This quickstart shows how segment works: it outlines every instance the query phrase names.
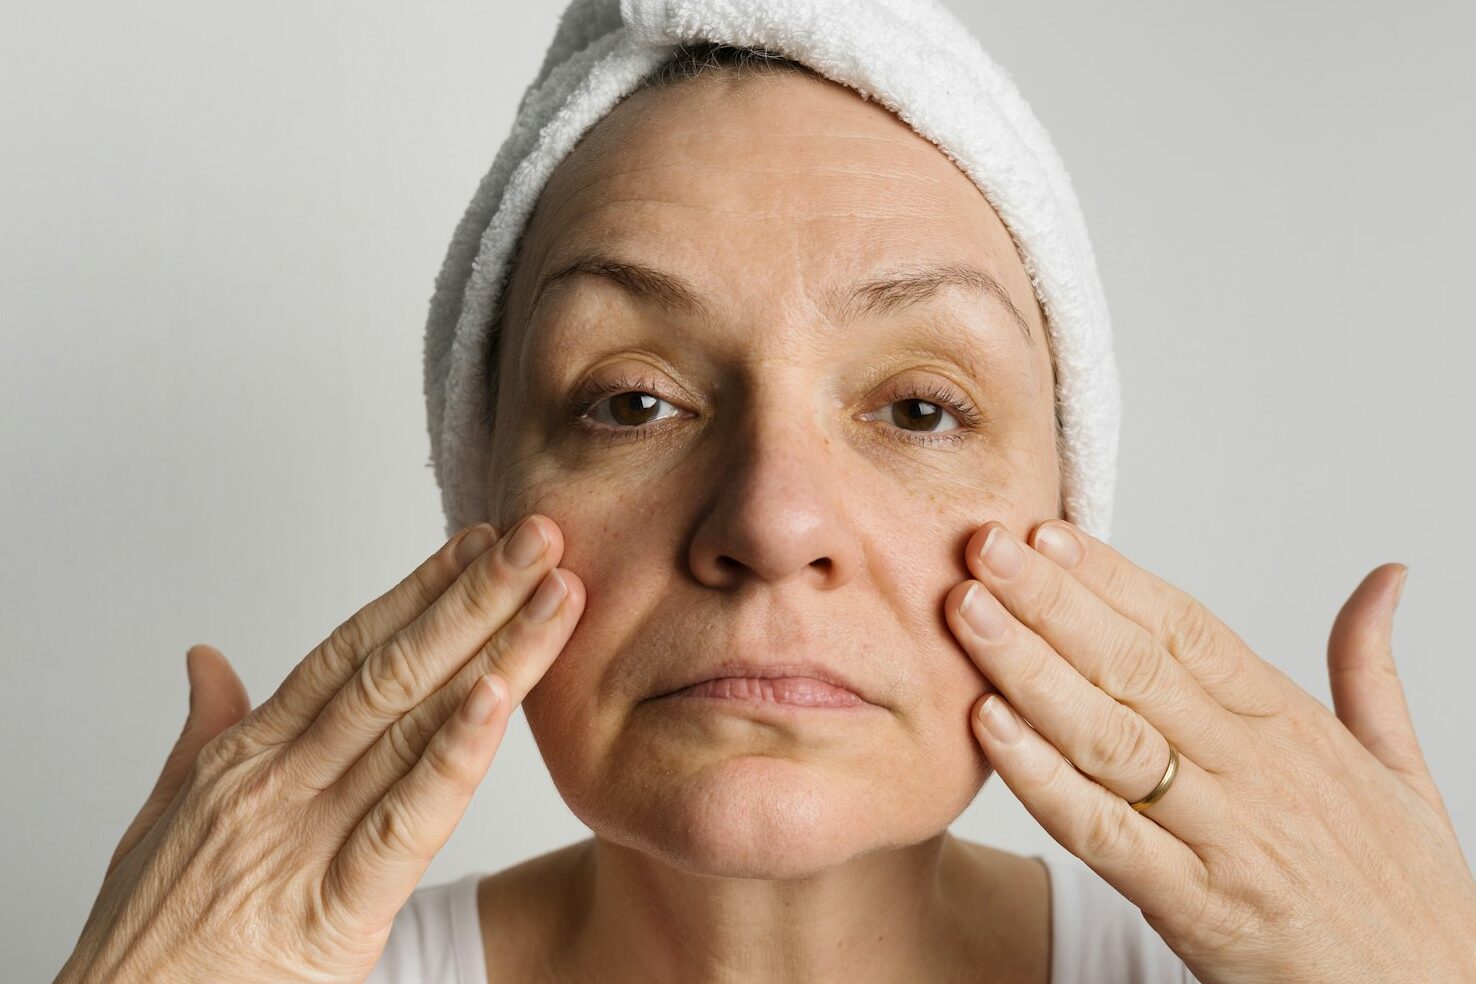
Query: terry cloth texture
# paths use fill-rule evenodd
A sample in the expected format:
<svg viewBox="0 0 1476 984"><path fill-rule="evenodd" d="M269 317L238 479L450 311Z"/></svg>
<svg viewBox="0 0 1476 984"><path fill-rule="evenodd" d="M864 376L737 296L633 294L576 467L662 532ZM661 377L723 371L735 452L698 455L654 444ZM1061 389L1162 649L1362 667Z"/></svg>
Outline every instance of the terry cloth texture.
<svg viewBox="0 0 1476 984"><path fill-rule="evenodd" d="M939 0L573 0L564 11L538 74L522 96L513 126L456 228L435 285L425 332L424 380L432 465L442 493L447 535L485 518L490 439L481 426L489 394L483 385L490 325L517 241L549 176L584 134L683 42L711 41L775 50L885 106L950 158L980 189L1014 239L1043 310L1055 364L1057 409L1063 433L1062 483L1066 518L1102 541L1110 536L1122 403L1106 302L1082 213L1064 165L1045 131L1005 70L998 66L964 25Z"/></svg>

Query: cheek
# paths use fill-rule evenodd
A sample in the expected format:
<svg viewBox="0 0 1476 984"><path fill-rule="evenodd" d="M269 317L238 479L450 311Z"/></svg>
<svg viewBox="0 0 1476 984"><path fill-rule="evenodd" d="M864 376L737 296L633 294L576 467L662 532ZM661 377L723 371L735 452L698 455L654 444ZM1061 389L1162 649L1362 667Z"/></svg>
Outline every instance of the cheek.
<svg viewBox="0 0 1476 984"><path fill-rule="evenodd" d="M795 858L804 855L803 827L814 837L837 838L836 851L915 841L947 826L973 799L992 771L969 725L968 712L981 693L994 689L961 648L943 613L942 598L968 574L962 548L982 523L993 518L1022 530L1035 518L1036 503L1011 497L1022 490L1002 476L976 477L967 488L942 482L849 497L844 521L861 537L861 574L843 589L845 618L830 637L837 647L870 646L892 663L893 709L852 747L817 751L806 740L756 758L743 745L687 739L635 711L647 678L629 664L645 653L672 654L682 646L672 627L685 616L683 520L678 501L662 502L662 484L610 483L591 478L523 483L501 518L510 523L533 509L554 519L565 536L562 565L578 574L587 586L587 606L563 651L523 703L526 719L554 784L575 815L594 831L658 849L674 827L694 832L693 850L711 855L723 844L766 843L776 830L793 829Z"/></svg>
<svg viewBox="0 0 1476 984"><path fill-rule="evenodd" d="M592 760L599 754L600 736L609 728L608 719L619 716L622 710L602 681L606 679L617 644L615 638L603 638L588 609L563 649L522 703L531 730L541 745L548 739L548 750L559 756L578 750L574 762Z"/></svg>

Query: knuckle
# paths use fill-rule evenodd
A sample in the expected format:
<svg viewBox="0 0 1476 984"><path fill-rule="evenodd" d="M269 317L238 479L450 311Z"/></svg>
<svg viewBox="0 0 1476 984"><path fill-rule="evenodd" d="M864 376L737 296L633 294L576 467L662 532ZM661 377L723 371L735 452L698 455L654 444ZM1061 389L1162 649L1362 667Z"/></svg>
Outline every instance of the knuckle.
<svg viewBox="0 0 1476 984"><path fill-rule="evenodd" d="M1280 717L1277 728L1272 731L1273 738L1279 738L1286 756L1282 761L1305 766L1311 777L1322 777L1326 761L1345 761L1347 749L1340 746L1335 737L1336 732L1345 731L1334 716L1318 703L1314 705L1289 711Z"/></svg>
<svg viewBox="0 0 1476 984"><path fill-rule="evenodd" d="M239 723L223 730L205 743L197 754L195 762L196 771L201 778L214 778L249 758L256 749L255 743Z"/></svg>
<svg viewBox="0 0 1476 984"><path fill-rule="evenodd" d="M460 759L450 752L450 743L432 741L427 747L422 760L435 778L441 783L457 791L468 791L474 784L468 774L459 764Z"/></svg>
<svg viewBox="0 0 1476 984"><path fill-rule="evenodd" d="M1130 570L1126 563L1109 563L1102 566L1100 575L1103 580L1102 588L1097 593L1106 598L1131 598L1142 594L1143 590L1140 573Z"/></svg>
<svg viewBox="0 0 1476 984"><path fill-rule="evenodd" d="M340 680L357 667L372 648L369 632L361 615L356 615L333 630L321 648L322 656L322 667L327 677Z"/></svg>
<svg viewBox="0 0 1476 984"><path fill-rule="evenodd" d="M414 856L416 852L414 833L416 826L414 817L410 815L400 799L395 797L386 797L371 814L365 832L370 845L383 856Z"/></svg>
<svg viewBox="0 0 1476 984"><path fill-rule="evenodd" d="M461 604L466 614L478 624L505 622L510 615L506 573L488 554L470 566L464 575L466 582L461 594Z"/></svg>
<svg viewBox="0 0 1476 984"><path fill-rule="evenodd" d="M1048 653L1043 656L1032 643L1028 647L1031 651L1029 657L1018 659L1018 666L1010 670L1010 681L1015 689L1023 694L1038 698L1052 693L1059 686L1053 683L1055 665Z"/></svg>
<svg viewBox="0 0 1476 984"><path fill-rule="evenodd" d="M496 671L508 680L517 679L517 648L513 645L506 632L500 632L493 635L483 647L486 671Z"/></svg>
<svg viewBox="0 0 1476 984"><path fill-rule="evenodd" d="M297 909L301 914L301 923L304 939L327 950L340 952L352 946L355 937L363 932L352 925L352 920L345 920L346 911L334 904L328 889L326 876L323 880L311 879L301 888L300 902Z"/></svg>
<svg viewBox="0 0 1476 984"><path fill-rule="evenodd" d="M421 757L430 737L421 723L418 714L412 713L402 718L389 728L386 734L386 740L391 754L399 766L399 774L404 774L414 767Z"/></svg>
<svg viewBox="0 0 1476 984"><path fill-rule="evenodd" d="M411 596L415 608L422 611L431 606L441 594L440 585L444 583L444 575L436 572L433 565L427 564L414 570L404 581L405 590ZM449 553L437 557L437 562L445 566L452 575L458 573L453 554Z"/></svg>
<svg viewBox="0 0 1476 984"><path fill-rule="evenodd" d="M1082 833L1084 853L1082 856L1095 858L1117 856L1126 836L1126 817L1123 810L1099 808L1089 811Z"/></svg>
<svg viewBox="0 0 1476 984"><path fill-rule="evenodd" d="M199 791L198 796L209 819L209 829L227 836L260 823L262 817L280 817L285 776L276 759L262 762L255 767L239 766L228 773L218 774L213 781Z"/></svg>
<svg viewBox="0 0 1476 984"><path fill-rule="evenodd" d="M1134 640L1140 644L1130 646L1108 657L1104 662L1101 685L1104 690L1126 704L1142 704L1147 696L1162 693L1167 681L1163 678L1167 668L1167 654L1160 654L1156 645L1143 645L1141 640Z"/></svg>
<svg viewBox="0 0 1476 984"><path fill-rule="evenodd" d="M1034 587L1030 599L1030 619L1045 624L1067 624L1063 621L1072 615L1071 596L1063 572L1052 574L1047 570Z"/></svg>
<svg viewBox="0 0 1476 984"><path fill-rule="evenodd" d="M418 691L419 682L407 650L407 643L398 635L366 660L355 677L355 686L364 706L378 716L397 716Z"/></svg>
<svg viewBox="0 0 1476 984"><path fill-rule="evenodd" d="M1162 635L1170 652L1181 661L1189 654L1201 651L1211 640L1213 630L1207 610L1191 597L1175 601L1171 606L1164 625Z"/></svg>
<svg viewBox="0 0 1476 984"><path fill-rule="evenodd" d="M1149 730L1135 714L1130 712L1114 714L1109 724L1096 732L1090 746L1091 761L1088 769L1099 776L1109 772L1118 773L1140 764L1146 768L1150 767L1152 742Z"/></svg>

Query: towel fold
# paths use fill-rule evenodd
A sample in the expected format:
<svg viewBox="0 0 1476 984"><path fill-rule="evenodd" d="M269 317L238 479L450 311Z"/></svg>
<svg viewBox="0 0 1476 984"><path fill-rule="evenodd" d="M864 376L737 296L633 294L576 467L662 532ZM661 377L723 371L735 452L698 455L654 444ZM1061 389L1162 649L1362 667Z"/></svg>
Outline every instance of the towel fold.
<svg viewBox="0 0 1476 984"><path fill-rule="evenodd" d="M682 42L709 41L766 48L785 55L885 106L949 157L980 189L1011 233L1044 312L1056 373L1056 404L1062 431L1062 483L1066 518L1100 540L1110 537L1122 401L1107 306L1078 200L1059 154L1006 71L994 62L964 25L937 0L573 0L564 11L538 74L522 96L513 126L457 226L435 285L426 326L424 372L432 466L442 493L447 535L485 518L490 441L482 426L489 394L483 384L489 326L516 243L550 174L582 136Z"/></svg>

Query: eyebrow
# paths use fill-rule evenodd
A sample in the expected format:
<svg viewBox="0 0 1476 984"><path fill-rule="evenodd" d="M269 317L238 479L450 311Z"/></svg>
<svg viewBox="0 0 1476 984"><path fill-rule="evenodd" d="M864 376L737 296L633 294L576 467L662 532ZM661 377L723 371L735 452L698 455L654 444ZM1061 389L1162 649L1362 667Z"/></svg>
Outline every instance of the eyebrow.
<svg viewBox="0 0 1476 984"><path fill-rule="evenodd" d="M846 321L868 315L886 314L927 301L949 286L997 300L1020 330L1029 346L1036 342L1027 322L999 280L980 268L960 263L923 266L856 283L843 294L839 304L836 291L828 296L831 309L839 312L837 320ZM580 273L603 278L630 293L665 308L700 318L712 318L712 308L689 282L676 275L640 263L597 252L583 254L543 277L538 284L528 311L535 310L547 289Z"/></svg>

